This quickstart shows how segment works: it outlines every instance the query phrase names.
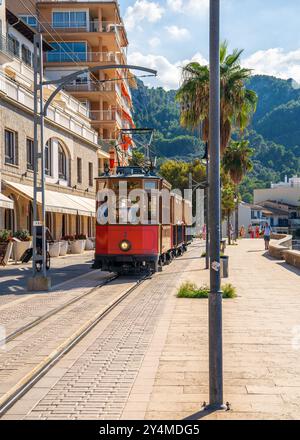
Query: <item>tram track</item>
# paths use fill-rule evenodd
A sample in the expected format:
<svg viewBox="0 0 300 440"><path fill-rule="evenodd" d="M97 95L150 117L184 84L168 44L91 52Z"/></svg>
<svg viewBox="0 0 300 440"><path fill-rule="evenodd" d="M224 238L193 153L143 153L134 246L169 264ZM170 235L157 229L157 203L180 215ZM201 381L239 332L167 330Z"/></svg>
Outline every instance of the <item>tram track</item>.
<svg viewBox="0 0 300 440"><path fill-rule="evenodd" d="M119 277L119 275L115 275L108 278L99 284L93 287L88 291L83 294L78 296L67 302L53 309L25 325L19 328L10 334L0 341L0 346L8 343L27 331L35 327L48 319L58 313L73 305L83 299L90 295L98 289L102 287L111 282Z"/></svg>
<svg viewBox="0 0 300 440"><path fill-rule="evenodd" d="M128 289L89 320L85 323L74 333L62 343L28 373L23 377L6 393L0 399L0 418L24 395L60 360L86 336L91 330L132 293L145 281L150 278L148 274L136 281L134 285ZM17 330L6 338L7 343L11 341L27 331L35 327L51 317L89 295L96 290L120 277L117 275L110 278L88 292L49 312L25 326Z"/></svg>

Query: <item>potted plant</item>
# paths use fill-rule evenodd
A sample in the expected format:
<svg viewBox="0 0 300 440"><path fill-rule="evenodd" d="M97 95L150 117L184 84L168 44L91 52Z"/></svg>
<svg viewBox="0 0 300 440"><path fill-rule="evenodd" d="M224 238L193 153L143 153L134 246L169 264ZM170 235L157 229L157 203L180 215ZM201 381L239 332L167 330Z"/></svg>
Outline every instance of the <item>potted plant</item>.
<svg viewBox="0 0 300 440"><path fill-rule="evenodd" d="M74 236L72 235L66 235L62 237L61 242L62 243L61 246L60 255L65 255L68 253L72 253L71 250L71 244L74 240Z"/></svg>
<svg viewBox="0 0 300 440"><path fill-rule="evenodd" d="M60 251L61 243L60 241L55 241L49 244L49 251L50 257L58 257L60 255Z"/></svg>
<svg viewBox="0 0 300 440"><path fill-rule="evenodd" d="M30 235L28 230L17 230L13 235L13 239L14 243L13 248L13 254L15 262L16 263L19 261L26 250L32 247L32 243Z"/></svg>
<svg viewBox="0 0 300 440"><path fill-rule="evenodd" d="M10 258L13 246L13 243L10 231L6 230L1 230L0 233L0 265L1 265L5 266L8 262L9 258Z"/></svg>
<svg viewBox="0 0 300 440"><path fill-rule="evenodd" d="M89 237L86 239L86 243L85 250L91 250L95 249L95 239L91 237Z"/></svg>
<svg viewBox="0 0 300 440"><path fill-rule="evenodd" d="M83 253L84 250L86 245L86 238L87 238L85 234L76 234L73 242L71 242L71 253L78 254Z"/></svg>
<svg viewBox="0 0 300 440"><path fill-rule="evenodd" d="M61 256L65 256L67 254L69 247L69 242L68 240L65 236L61 238L60 243L60 248L59 255Z"/></svg>

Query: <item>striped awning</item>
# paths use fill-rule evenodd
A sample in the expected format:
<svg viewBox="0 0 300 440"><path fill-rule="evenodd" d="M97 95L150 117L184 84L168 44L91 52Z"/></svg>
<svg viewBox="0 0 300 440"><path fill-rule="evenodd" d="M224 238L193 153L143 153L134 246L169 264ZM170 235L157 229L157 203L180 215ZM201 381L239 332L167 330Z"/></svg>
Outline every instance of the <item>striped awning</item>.
<svg viewBox="0 0 300 440"><path fill-rule="evenodd" d="M1 193L0 194L0 208L11 209L15 208L14 207L14 202L10 199Z"/></svg>
<svg viewBox="0 0 300 440"><path fill-rule="evenodd" d="M45 190L46 211L49 212L69 214L77 215L90 216L95 216L95 201L96 200L67 193L49 190ZM33 186L26 185L14 182L6 181L5 182L6 185L25 197L31 200L33 199ZM38 203L41 204L41 193L38 193Z"/></svg>

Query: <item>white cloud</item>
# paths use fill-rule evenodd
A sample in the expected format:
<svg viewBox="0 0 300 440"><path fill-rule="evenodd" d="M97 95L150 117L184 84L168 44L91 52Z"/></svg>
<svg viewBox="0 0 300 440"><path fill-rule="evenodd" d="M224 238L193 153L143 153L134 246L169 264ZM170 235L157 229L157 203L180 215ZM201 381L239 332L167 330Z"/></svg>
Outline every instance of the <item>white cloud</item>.
<svg viewBox="0 0 300 440"><path fill-rule="evenodd" d="M160 46L161 42L160 38L156 37L154 37L149 40L149 45L151 48L155 48L159 46Z"/></svg>
<svg viewBox="0 0 300 440"><path fill-rule="evenodd" d="M209 0L167 0L167 5L172 11L185 14L190 15L197 13L206 14L208 11L209 4Z"/></svg>
<svg viewBox="0 0 300 440"><path fill-rule="evenodd" d="M174 25L170 26L165 26L165 28L172 39L177 40L189 39L191 36L190 32L185 28L179 28L178 26Z"/></svg>
<svg viewBox="0 0 300 440"><path fill-rule="evenodd" d="M284 79L294 78L298 82L300 82L300 49L288 52L286 52L281 48L272 48L267 50L261 50L254 53L243 61L243 66L253 69L255 74L263 74L275 76Z"/></svg>
<svg viewBox="0 0 300 440"><path fill-rule="evenodd" d="M144 55L139 52L134 52L129 54L128 59L130 64L142 66L151 68L158 71L158 76L154 83L155 86L159 85L163 87L167 90L172 89L177 89L180 84L182 70L181 68L189 62L192 61L197 61L202 64L207 64L207 60L199 53L197 53L189 60L184 60L172 63L165 57L161 55Z"/></svg>
<svg viewBox="0 0 300 440"><path fill-rule="evenodd" d="M159 21L162 17L164 12L164 8L158 4L160 3L144 0L136 0L133 6L129 6L126 11L124 18L125 23L127 30L132 30L144 20L146 20L152 23Z"/></svg>

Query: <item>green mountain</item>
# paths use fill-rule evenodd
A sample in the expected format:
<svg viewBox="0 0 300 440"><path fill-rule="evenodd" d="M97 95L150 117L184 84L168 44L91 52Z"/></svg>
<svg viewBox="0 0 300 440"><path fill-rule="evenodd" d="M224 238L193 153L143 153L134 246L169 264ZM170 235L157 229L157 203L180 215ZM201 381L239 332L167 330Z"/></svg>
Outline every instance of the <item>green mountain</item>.
<svg viewBox="0 0 300 440"><path fill-rule="evenodd" d="M254 151L253 159L254 163L254 171L248 175L241 187L242 196L247 201L251 201L253 188L269 186L273 182L283 179L285 175L291 176L300 173L300 87L292 80L285 80L263 75L256 75L249 80L247 86L255 91L259 98L257 110L250 127L245 135ZM192 133L182 128L179 123L180 109L175 100L176 90L166 91L162 88L150 88L144 85L142 81L138 80L138 88L133 93L134 115L137 127L150 127L155 129L155 137L152 152L162 159L173 158L185 160L191 160L200 156L203 150L203 144L199 138L199 133Z"/></svg>

